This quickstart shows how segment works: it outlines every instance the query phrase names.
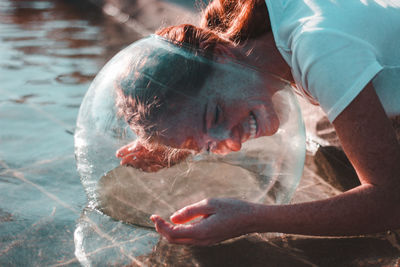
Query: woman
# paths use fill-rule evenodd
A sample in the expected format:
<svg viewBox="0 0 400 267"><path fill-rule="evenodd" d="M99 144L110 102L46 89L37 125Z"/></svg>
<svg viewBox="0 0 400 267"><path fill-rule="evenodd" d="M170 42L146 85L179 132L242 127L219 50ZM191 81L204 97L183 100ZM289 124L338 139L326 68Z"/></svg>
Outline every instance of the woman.
<svg viewBox="0 0 400 267"><path fill-rule="evenodd" d="M184 208L171 216L172 225L156 214L151 217L158 232L174 243L201 245L207 245L252 232L279 232L312 235L353 235L379 232L400 227L400 149L389 117L400 115L400 91L398 87L400 80L400 44L396 37L400 32L400 4L390 0L339 0L335 1L307 0L284 1L265 0L229 1L213 0L205 10L200 27L181 25L160 30L156 34L178 43L187 43L215 53L240 49L250 51L247 60L259 68L276 74L295 83L304 96L321 106L334 126L342 146L358 175L361 185L332 198L305 203L275 206L257 204L228 199L208 199ZM122 162L153 171L185 158L187 152L177 152L176 157L169 160L159 157L162 147L151 149L140 144L134 144L120 149L117 153ZM240 98L224 104L228 116L226 126L233 133L213 144L212 151L216 153L225 153L238 150L249 135L250 129L239 137L235 132L235 125L243 124L246 118L233 111ZM279 125L273 111L266 105L259 105L261 121L256 121L258 130L263 128L262 135L272 135ZM206 142L198 142L188 134L185 142L174 143L176 147L194 149L211 149ZM201 221L191 224L182 224L201 216ZM164 143L171 145L170 139L164 139ZM239 114L248 114L250 107ZM159 164L153 169L148 166Z"/></svg>

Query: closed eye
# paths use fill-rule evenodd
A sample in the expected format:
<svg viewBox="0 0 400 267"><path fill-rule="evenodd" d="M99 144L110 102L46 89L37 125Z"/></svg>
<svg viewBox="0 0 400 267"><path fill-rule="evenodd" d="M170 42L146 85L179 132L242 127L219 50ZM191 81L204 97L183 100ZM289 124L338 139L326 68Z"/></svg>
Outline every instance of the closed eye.
<svg viewBox="0 0 400 267"><path fill-rule="evenodd" d="M218 124L222 123L222 122L224 119L224 111L220 104L216 104L214 114L213 125L216 126Z"/></svg>
<svg viewBox="0 0 400 267"><path fill-rule="evenodd" d="M219 104L213 104L209 103L205 105L205 113L203 117L204 123L204 132L207 133L209 129L215 127L216 125L221 123L224 117L223 110Z"/></svg>
<svg viewBox="0 0 400 267"><path fill-rule="evenodd" d="M215 110L214 120L214 124L217 124L218 123L221 116L221 109L217 103Z"/></svg>
<svg viewBox="0 0 400 267"><path fill-rule="evenodd" d="M203 132L206 133L207 133L208 126L207 119L208 107L208 103L207 105L206 103L204 112L203 117Z"/></svg>

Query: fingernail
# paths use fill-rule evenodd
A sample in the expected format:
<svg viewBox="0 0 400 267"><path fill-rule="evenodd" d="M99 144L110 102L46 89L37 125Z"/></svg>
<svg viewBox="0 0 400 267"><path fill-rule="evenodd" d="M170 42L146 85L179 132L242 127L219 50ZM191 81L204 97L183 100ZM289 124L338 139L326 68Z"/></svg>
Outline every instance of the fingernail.
<svg viewBox="0 0 400 267"><path fill-rule="evenodd" d="M155 222L155 215L151 215L150 218L153 222L154 224Z"/></svg>

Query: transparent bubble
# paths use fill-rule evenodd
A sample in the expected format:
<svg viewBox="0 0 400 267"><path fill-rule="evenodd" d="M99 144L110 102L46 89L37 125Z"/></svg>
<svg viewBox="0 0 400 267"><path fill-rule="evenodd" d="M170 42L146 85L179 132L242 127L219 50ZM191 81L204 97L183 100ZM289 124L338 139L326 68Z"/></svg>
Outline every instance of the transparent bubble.
<svg viewBox="0 0 400 267"><path fill-rule="evenodd" d="M148 218L150 214L158 214L167 218L175 211L189 204L211 197L227 197L268 204L280 204L289 202L299 182L303 170L305 155L305 131L299 107L290 85L271 74L262 73L247 66L226 58L210 58L193 49L175 45L155 36L151 36L134 43L117 54L99 73L91 85L82 103L78 117L75 138L75 150L78 170L88 197L90 209L97 210L118 221L129 223L135 229L153 227ZM180 101L199 101L205 96L200 94L191 94L188 86L201 87L202 91L218 88L220 93L237 86L242 94L243 103L247 103L246 94L248 88L256 88L264 84L274 88L271 98L271 104L280 121L279 129L272 135L246 140L239 151L221 155L206 152L194 153L177 164L154 172L146 172L127 166L120 166L120 159L115 156L115 152L123 146L136 140L137 136L131 129L116 103L118 98L117 89L126 86L130 89L123 91L128 94L135 90L145 90L152 86L156 88L153 93L166 97L171 89L173 94L181 96ZM193 68L190 64L201 64L199 70L208 69L208 75L183 80L186 74L185 69ZM183 92L173 86L177 83L185 83L185 88ZM171 121L177 131L184 126ZM238 97L227 93L226 98ZM168 107L174 106L170 99ZM183 59L183 64L177 66Z"/></svg>

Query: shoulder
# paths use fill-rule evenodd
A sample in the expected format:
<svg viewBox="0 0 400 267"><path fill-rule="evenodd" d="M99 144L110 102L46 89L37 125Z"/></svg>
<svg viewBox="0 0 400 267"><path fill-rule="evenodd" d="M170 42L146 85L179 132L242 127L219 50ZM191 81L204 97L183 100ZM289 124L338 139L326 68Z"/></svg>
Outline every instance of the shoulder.
<svg viewBox="0 0 400 267"><path fill-rule="evenodd" d="M291 67L293 76L297 84L317 101L321 106L331 121L339 114L382 69L377 57L376 51L369 43L344 33L329 29L306 31L296 40L292 47Z"/></svg>
<svg viewBox="0 0 400 267"><path fill-rule="evenodd" d="M392 30L400 21L400 17L397 12L400 12L400 4L394 7L392 1L386 0L378 1L383 3L381 5L375 2L366 5L365 1L357 0L353 1L343 0L328 1L324 0L304 0L280 1L266 0L267 5L270 15L271 23L278 46L285 46L290 50L292 43L305 32L310 32L316 30L328 29L360 38L368 41L375 42L377 38L382 39L382 31L391 31L388 26L392 25Z"/></svg>

